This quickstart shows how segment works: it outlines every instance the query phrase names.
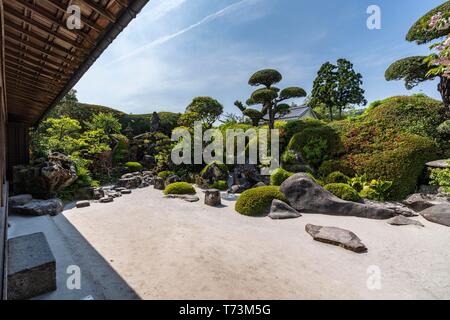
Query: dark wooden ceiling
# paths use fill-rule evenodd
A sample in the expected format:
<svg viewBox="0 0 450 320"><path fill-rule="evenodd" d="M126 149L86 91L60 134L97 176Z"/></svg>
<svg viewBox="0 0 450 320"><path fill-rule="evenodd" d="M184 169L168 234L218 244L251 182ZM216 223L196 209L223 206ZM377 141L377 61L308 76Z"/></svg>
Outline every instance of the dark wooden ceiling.
<svg viewBox="0 0 450 320"><path fill-rule="evenodd" d="M39 120L47 110L51 107L75 84L107 46L132 19L145 4L149 0L3 0L5 25L4 26L6 86L8 113L9 121L23 122L32 124ZM78 5L81 10L82 29L70 30L67 26L67 20L69 16L67 9L69 5Z"/></svg>

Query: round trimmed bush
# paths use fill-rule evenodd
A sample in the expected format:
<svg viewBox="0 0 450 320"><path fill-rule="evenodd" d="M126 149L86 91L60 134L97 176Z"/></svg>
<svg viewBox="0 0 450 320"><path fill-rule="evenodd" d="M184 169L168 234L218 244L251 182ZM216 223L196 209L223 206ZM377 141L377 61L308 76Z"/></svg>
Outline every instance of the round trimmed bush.
<svg viewBox="0 0 450 320"><path fill-rule="evenodd" d="M349 177L340 172L337 171L330 174L329 174L325 180L328 184L339 183L347 184Z"/></svg>
<svg viewBox="0 0 450 320"><path fill-rule="evenodd" d="M282 183L294 174L281 168L278 168L272 173L270 179L271 185L276 186L281 186Z"/></svg>
<svg viewBox="0 0 450 320"><path fill-rule="evenodd" d="M361 198L356 190L350 186L346 184L342 183L330 183L332 184L327 184L324 188L343 200L356 202L360 200Z"/></svg>
<svg viewBox="0 0 450 320"><path fill-rule="evenodd" d="M196 194L196 191L194 187L188 183L184 182L177 182L175 183L170 184L164 189L164 194L169 195L189 195Z"/></svg>
<svg viewBox="0 0 450 320"><path fill-rule="evenodd" d="M143 169L143 166L138 162L127 162L125 165L126 168L131 172L135 172L139 171Z"/></svg>
<svg viewBox="0 0 450 320"><path fill-rule="evenodd" d="M318 172L319 176L324 177L326 177L332 173L338 171L348 176L354 176L355 173L349 162L345 160L328 160L323 162L321 166L319 167Z"/></svg>
<svg viewBox="0 0 450 320"><path fill-rule="evenodd" d="M157 176L164 179L165 180L170 176L174 174L176 174L172 171L162 171L160 172L159 172Z"/></svg>
<svg viewBox="0 0 450 320"><path fill-rule="evenodd" d="M214 189L217 189L223 191L227 190L228 188L228 184L227 182L223 180L220 180L215 182L210 186Z"/></svg>
<svg viewBox="0 0 450 320"><path fill-rule="evenodd" d="M264 215L268 213L273 200L276 199L287 202L285 195L279 190L279 187L273 186L268 186L264 187L260 187L248 190L241 194L237 201L235 206L235 210L239 213L243 215L252 216L260 216Z"/></svg>

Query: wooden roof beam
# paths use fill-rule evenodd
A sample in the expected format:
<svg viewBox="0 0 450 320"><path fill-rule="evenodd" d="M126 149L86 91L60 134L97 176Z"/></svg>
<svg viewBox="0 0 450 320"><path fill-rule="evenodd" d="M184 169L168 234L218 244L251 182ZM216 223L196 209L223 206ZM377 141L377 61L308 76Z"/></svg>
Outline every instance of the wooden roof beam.
<svg viewBox="0 0 450 320"><path fill-rule="evenodd" d="M91 0L84 0L83 3L84 4L94 11L96 12L111 22L114 23L116 22L116 17L105 9L96 3Z"/></svg>

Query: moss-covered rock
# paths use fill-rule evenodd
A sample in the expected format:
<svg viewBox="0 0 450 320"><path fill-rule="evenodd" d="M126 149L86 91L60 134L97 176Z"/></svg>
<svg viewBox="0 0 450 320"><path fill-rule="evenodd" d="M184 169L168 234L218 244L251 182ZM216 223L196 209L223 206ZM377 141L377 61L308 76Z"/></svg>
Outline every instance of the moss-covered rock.
<svg viewBox="0 0 450 320"><path fill-rule="evenodd" d="M276 186L281 186L281 184L291 176L294 174L281 168L278 168L272 173L270 179L271 185Z"/></svg>
<svg viewBox="0 0 450 320"><path fill-rule="evenodd" d="M249 216L261 216L268 213L273 200L276 199L287 202L287 200L283 193L279 189L279 187L273 186L266 187L260 187L248 190L241 194L235 205L235 209L238 213Z"/></svg>
<svg viewBox="0 0 450 320"><path fill-rule="evenodd" d="M142 164L141 164L138 162L127 162L125 165L126 168L131 172L136 172L142 170L143 168Z"/></svg>
<svg viewBox="0 0 450 320"><path fill-rule="evenodd" d="M214 182L211 186L213 189L217 189L221 191L224 191L228 189L228 186L227 181L221 180Z"/></svg>
<svg viewBox="0 0 450 320"><path fill-rule="evenodd" d="M157 176L164 179L165 180L170 176L176 174L172 171L162 171L158 173Z"/></svg>
<svg viewBox="0 0 450 320"><path fill-rule="evenodd" d="M327 184L324 188L343 200L356 202L360 200L361 198L356 190L350 186L344 183L330 183L332 184Z"/></svg>
<svg viewBox="0 0 450 320"><path fill-rule="evenodd" d="M170 184L165 188L164 193L166 195L191 195L196 193L196 191L194 187L190 184L185 182L177 182L175 183Z"/></svg>

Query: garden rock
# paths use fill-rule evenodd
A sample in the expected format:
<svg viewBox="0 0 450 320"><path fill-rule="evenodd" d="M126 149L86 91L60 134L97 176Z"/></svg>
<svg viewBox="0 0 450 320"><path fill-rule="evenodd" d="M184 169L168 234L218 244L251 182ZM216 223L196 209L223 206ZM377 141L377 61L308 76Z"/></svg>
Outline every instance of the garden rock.
<svg viewBox="0 0 450 320"><path fill-rule="evenodd" d="M263 187L268 186L263 182L259 182L254 185L253 186L252 188Z"/></svg>
<svg viewBox="0 0 450 320"><path fill-rule="evenodd" d="M382 209L392 210L394 211L396 215L401 215L407 217L415 217L419 215L413 210L409 208L405 205L401 203L397 202L382 202L373 200L369 200L365 199L363 203L372 207L376 207Z"/></svg>
<svg viewBox="0 0 450 320"><path fill-rule="evenodd" d="M81 200L93 200L95 197L95 193L94 188L90 187L82 187L76 191L75 198Z"/></svg>
<svg viewBox="0 0 450 320"><path fill-rule="evenodd" d="M449 227L450 227L450 204L441 204L429 208L419 213L425 218L425 219L431 222L443 225Z"/></svg>
<svg viewBox="0 0 450 320"><path fill-rule="evenodd" d="M179 199L183 200L187 202L198 202L200 200L198 196L192 195L166 195L165 198L172 199Z"/></svg>
<svg viewBox="0 0 450 320"><path fill-rule="evenodd" d="M166 185L173 184L171 183L181 182L182 180L178 175L174 174L170 175L166 180Z"/></svg>
<svg viewBox="0 0 450 320"><path fill-rule="evenodd" d="M90 206L90 202L88 201L78 201L76 204L76 208L83 208L88 207Z"/></svg>
<svg viewBox="0 0 450 320"><path fill-rule="evenodd" d="M32 197L30 194L21 194L23 195L12 196L14 197L9 197L8 202L10 208L12 208L18 206L24 205L34 199Z"/></svg>
<svg viewBox="0 0 450 320"><path fill-rule="evenodd" d="M210 189L205 191L205 204L211 206L220 206L221 204L221 195L219 190L214 189Z"/></svg>
<svg viewBox="0 0 450 320"><path fill-rule="evenodd" d="M430 168L434 168L443 169L450 168L450 159L444 159L442 160L438 160L427 163L426 166Z"/></svg>
<svg viewBox="0 0 450 320"><path fill-rule="evenodd" d="M123 195L127 195L132 193L132 190L124 189L126 190L122 190L121 192Z"/></svg>
<svg viewBox="0 0 450 320"><path fill-rule="evenodd" d="M240 185L234 185L230 188L229 192L233 194L238 194L242 193L247 190L252 188L252 186L251 184L247 182L247 183Z"/></svg>
<svg viewBox="0 0 450 320"><path fill-rule="evenodd" d="M164 190L165 188L165 182L163 178L157 177L155 178L154 179L154 189L159 190Z"/></svg>
<svg viewBox="0 0 450 320"><path fill-rule="evenodd" d="M274 199L272 203L269 216L270 218L275 220L286 219L291 219L298 218L302 216L299 212L290 206L286 203L277 199Z"/></svg>
<svg viewBox="0 0 450 320"><path fill-rule="evenodd" d="M397 216L387 221L388 223L388 224L396 226L414 225L422 227L424 227L424 226L421 222L411 219L407 218L403 216Z"/></svg>
<svg viewBox="0 0 450 320"><path fill-rule="evenodd" d="M237 164L232 173L235 185L245 185L250 184L250 187L248 189L252 186L259 182L263 181L263 179L258 169L255 165L249 164L241 165L243 164L239 165Z"/></svg>
<svg viewBox="0 0 450 320"><path fill-rule="evenodd" d="M357 235L352 232L351 231L334 227L326 227L307 224L305 228L306 232L312 236L314 240L325 243L338 246L351 251L358 253L363 253L367 252L367 248L362 242Z"/></svg>
<svg viewBox="0 0 450 320"><path fill-rule="evenodd" d="M403 202L405 205L417 212L419 212L429 208L433 206L448 203L447 199L439 197L435 195L429 194L431 195L421 194L413 194L405 200Z"/></svg>
<svg viewBox="0 0 450 320"><path fill-rule="evenodd" d="M98 201L101 203L109 203L114 201L114 198L112 197L106 196L102 198Z"/></svg>
<svg viewBox="0 0 450 320"><path fill-rule="evenodd" d="M94 189L94 193L93 198L94 200L98 200L105 196L105 193L103 189L101 188L96 188L98 189Z"/></svg>
<svg viewBox="0 0 450 320"><path fill-rule="evenodd" d="M74 183L78 178L75 167L74 162L64 155L59 153L53 153L47 160L43 159L35 162L31 165L21 166L15 166L13 169L13 190L19 194L31 194L33 197L41 199L49 199L55 196L60 191Z"/></svg>
<svg viewBox="0 0 450 320"><path fill-rule="evenodd" d="M129 178L120 179L117 184L117 187L122 187L126 189L134 189L138 188L141 184L142 183L142 179L138 176L134 176Z"/></svg>
<svg viewBox="0 0 450 320"><path fill-rule="evenodd" d="M17 206L11 208L11 212L17 214L33 216L39 216L48 215L53 216L57 215L62 212L64 207L62 201L58 199L38 200L35 199L23 205Z"/></svg>
<svg viewBox="0 0 450 320"><path fill-rule="evenodd" d="M368 205L346 201L338 198L313 181L307 174L296 174L285 181L280 188L293 208L302 213L313 213L340 216L353 216L374 219L388 219L396 215L394 211L389 209L373 207Z"/></svg>
<svg viewBox="0 0 450 320"><path fill-rule="evenodd" d="M228 176L228 171L221 168L217 163L213 162L208 165L205 171L205 172L202 173L201 177L210 184L212 184L220 180L227 180Z"/></svg>

